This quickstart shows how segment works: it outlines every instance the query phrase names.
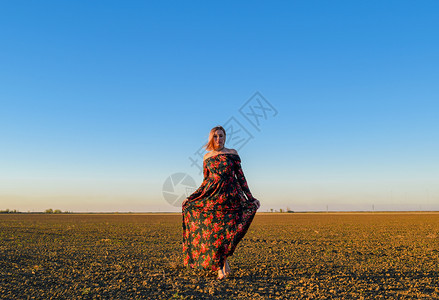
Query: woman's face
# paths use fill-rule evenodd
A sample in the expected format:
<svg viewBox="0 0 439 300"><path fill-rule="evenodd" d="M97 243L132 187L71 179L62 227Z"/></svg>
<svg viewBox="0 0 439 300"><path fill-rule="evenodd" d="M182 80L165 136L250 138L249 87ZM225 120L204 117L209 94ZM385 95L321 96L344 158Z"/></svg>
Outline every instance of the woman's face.
<svg viewBox="0 0 439 300"><path fill-rule="evenodd" d="M216 130L213 136L214 145L216 150L223 148L225 143L225 136L223 131L221 130Z"/></svg>

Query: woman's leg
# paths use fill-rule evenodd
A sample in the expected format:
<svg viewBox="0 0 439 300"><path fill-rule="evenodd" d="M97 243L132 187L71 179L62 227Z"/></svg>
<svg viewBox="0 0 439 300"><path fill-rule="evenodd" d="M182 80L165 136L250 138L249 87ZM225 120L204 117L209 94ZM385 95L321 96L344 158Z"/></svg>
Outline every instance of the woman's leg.
<svg viewBox="0 0 439 300"><path fill-rule="evenodd" d="M231 272L230 266L229 265L227 261L228 260L225 260L224 269L224 270L226 274L227 277Z"/></svg>
<svg viewBox="0 0 439 300"><path fill-rule="evenodd" d="M227 277L230 274L231 270L229 265L226 258L225 258L223 266L218 271L218 279L222 279Z"/></svg>

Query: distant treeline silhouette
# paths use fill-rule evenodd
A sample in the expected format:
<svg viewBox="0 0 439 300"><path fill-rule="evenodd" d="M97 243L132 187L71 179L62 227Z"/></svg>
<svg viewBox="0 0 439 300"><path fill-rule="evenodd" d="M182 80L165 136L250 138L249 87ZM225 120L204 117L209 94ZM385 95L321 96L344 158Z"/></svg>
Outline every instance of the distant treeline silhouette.
<svg viewBox="0 0 439 300"><path fill-rule="evenodd" d="M52 210L54 209L50 208L48 209L47 209L43 212L29 212L29 211L26 213L38 213L55 214L61 214L72 213L68 211L64 211L64 212L59 209ZM4 210L0 210L0 214L11 214L23 213L15 209L14 210L6 209Z"/></svg>

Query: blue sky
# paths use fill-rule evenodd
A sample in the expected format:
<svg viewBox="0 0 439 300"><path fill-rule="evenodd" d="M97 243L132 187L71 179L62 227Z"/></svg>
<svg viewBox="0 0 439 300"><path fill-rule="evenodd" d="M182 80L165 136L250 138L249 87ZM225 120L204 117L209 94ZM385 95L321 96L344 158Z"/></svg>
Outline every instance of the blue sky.
<svg viewBox="0 0 439 300"><path fill-rule="evenodd" d="M249 187L262 204L261 211L288 207L294 210L370 210L374 204L375 210L439 210L439 100L439 41L437 34L439 27L439 2L435 1L256 1L231 2L125 1L2 1L0 5L0 83L0 136L0 209L17 209L21 211L41 211L47 208L75 211L180 211L167 202L162 193L164 181L174 173L186 173L199 185L203 179L189 160L205 141L211 128L234 117L254 137L239 150ZM262 119L258 131L238 111L257 91L276 109L277 113Z"/></svg>

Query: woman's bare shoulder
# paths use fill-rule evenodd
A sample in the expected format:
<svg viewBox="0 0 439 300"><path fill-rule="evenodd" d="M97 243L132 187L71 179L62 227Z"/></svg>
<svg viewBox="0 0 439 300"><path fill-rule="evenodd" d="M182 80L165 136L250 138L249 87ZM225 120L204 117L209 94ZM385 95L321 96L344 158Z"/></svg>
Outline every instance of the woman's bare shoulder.
<svg viewBox="0 0 439 300"><path fill-rule="evenodd" d="M204 160L210 157L211 155L212 157L212 151L210 152L208 152L204 155L203 160Z"/></svg>
<svg viewBox="0 0 439 300"><path fill-rule="evenodd" d="M238 155L238 152L234 149L229 149L230 152L229 153Z"/></svg>

